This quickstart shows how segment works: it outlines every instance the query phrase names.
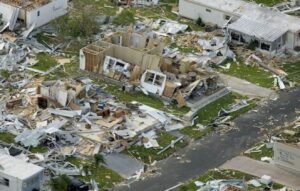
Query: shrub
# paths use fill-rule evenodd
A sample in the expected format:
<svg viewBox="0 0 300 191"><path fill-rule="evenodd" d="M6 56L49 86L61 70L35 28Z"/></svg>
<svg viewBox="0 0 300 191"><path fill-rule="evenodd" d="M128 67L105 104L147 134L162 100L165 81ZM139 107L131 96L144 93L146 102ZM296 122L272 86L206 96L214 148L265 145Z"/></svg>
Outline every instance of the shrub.
<svg viewBox="0 0 300 191"><path fill-rule="evenodd" d="M250 40L252 41L248 44L247 48L251 50L255 50L259 45L259 42L255 40Z"/></svg>
<svg viewBox="0 0 300 191"><path fill-rule="evenodd" d="M201 17L199 17L196 22L198 26L199 24L200 27L204 27L205 25L205 23L203 22Z"/></svg>

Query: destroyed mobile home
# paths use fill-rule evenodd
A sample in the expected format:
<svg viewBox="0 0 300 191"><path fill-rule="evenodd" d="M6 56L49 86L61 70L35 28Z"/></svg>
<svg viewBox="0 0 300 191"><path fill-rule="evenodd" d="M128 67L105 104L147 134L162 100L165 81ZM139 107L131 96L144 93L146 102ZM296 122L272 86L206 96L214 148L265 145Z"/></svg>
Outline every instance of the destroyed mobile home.
<svg viewBox="0 0 300 191"><path fill-rule="evenodd" d="M224 85L217 74L208 72L201 67L207 63L212 58L208 56L195 56L187 57L181 56L177 50L167 48L155 34L151 33L142 35L135 33L116 33L104 39L95 42L83 48L80 52L80 69L89 71L100 75L104 79L118 84L124 87L124 90L130 90L139 89L146 94L158 96L166 100L176 100L180 107L185 106L189 100L199 100L205 96L213 94L223 88ZM224 55L225 59L228 56ZM204 61L200 58L205 58ZM218 57L216 55L211 57Z"/></svg>
<svg viewBox="0 0 300 191"><path fill-rule="evenodd" d="M184 123L181 119L153 108L138 103L134 103L125 105L114 101L111 96L98 86L91 84L84 84L76 82L64 82L60 81L54 82L49 81L39 85L34 93L35 88L32 89L30 94L25 93L8 101L6 105L7 110L13 113L1 117L2 124L1 131L9 131L16 135L15 141L26 147L35 147L43 143L55 148L62 149L66 155L72 155L75 151L85 155L92 155L101 151L110 152L118 150L127 145L133 144L137 136L150 130L164 128L172 131L174 127L179 128L184 128ZM83 147L84 143L88 143L92 141L95 143L87 147ZM35 120L32 123L24 118ZM23 106L28 108L21 112Z"/></svg>
<svg viewBox="0 0 300 191"><path fill-rule="evenodd" d="M74 156L82 158L90 158L99 153L105 154L118 153L131 146L137 144L141 144L146 148L156 148L158 152L163 152L171 147L162 148L156 140L156 132L161 130L170 131L185 127L188 123L175 116L139 103L128 103L126 104L118 102L108 93L99 86L91 83L91 80L84 78L65 81L57 81L33 82L34 86L27 85L19 94L6 98L5 111L0 117L0 132L8 132L15 135L14 142L18 144L21 149L20 154L16 156L23 160L42 166L53 175L57 175L66 174L70 176L77 176L82 174L82 170L78 167L66 161L66 157ZM30 152L31 149L40 146L47 148L44 154L35 154ZM182 139L182 137L171 144L173 145Z"/></svg>

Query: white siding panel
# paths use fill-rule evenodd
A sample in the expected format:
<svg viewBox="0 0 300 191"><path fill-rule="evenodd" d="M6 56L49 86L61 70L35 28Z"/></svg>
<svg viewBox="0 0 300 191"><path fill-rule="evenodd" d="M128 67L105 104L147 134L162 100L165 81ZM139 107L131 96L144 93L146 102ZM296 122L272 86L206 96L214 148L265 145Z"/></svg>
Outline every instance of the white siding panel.
<svg viewBox="0 0 300 191"><path fill-rule="evenodd" d="M226 18L225 20L225 15L232 16L234 15L230 13L227 13L214 9L209 8L196 3L190 2L184 0L180 0L179 5L179 14L184 17L191 19L196 20L200 17L201 17L202 21L206 23L210 23L218 25L219 27L223 27L227 22Z"/></svg>
<svg viewBox="0 0 300 191"><path fill-rule="evenodd" d="M0 2L0 12L2 15L4 21L7 22L9 21L12 15L14 8L14 7Z"/></svg>
<svg viewBox="0 0 300 191"><path fill-rule="evenodd" d="M67 13L68 4L68 0L56 0L46 5L30 11L31 12L27 12L27 28L28 28L33 24L35 23L37 28L48 23L56 18L57 18ZM38 13L39 11L39 15L38 17Z"/></svg>

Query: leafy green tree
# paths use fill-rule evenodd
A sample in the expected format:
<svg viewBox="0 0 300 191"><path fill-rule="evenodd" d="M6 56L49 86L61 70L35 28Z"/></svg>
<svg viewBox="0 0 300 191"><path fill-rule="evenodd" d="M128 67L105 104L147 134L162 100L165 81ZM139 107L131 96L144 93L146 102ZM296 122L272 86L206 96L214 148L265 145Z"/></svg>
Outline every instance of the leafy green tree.
<svg viewBox="0 0 300 191"><path fill-rule="evenodd" d="M100 27L96 20L96 16L94 11L93 10L85 11L84 9L80 9L76 11L76 15L66 15L59 18L53 21L53 25L57 30L60 38L72 37L74 38L81 37L89 37L94 34L95 34L100 31Z"/></svg>
<svg viewBox="0 0 300 191"><path fill-rule="evenodd" d="M129 25L134 24L136 22L134 14L129 10L126 9L124 10L113 20L113 24L118 25L126 26Z"/></svg>

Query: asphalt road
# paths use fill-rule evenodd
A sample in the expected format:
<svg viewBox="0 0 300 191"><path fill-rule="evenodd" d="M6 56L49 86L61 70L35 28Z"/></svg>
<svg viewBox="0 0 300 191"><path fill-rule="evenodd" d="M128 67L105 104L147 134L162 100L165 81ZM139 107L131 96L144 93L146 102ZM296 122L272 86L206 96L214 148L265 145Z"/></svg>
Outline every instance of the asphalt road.
<svg viewBox="0 0 300 191"><path fill-rule="evenodd" d="M196 177L204 173L210 169L218 167L228 160L238 155L257 141L262 136L261 128L274 128L292 120L293 120L295 109L300 109L300 87L291 92L282 92L278 100L270 102L268 105L257 108L257 112L252 111L241 116L236 119L235 123L239 130L235 130L223 136L216 134L214 134L196 142L178 152L179 155L185 155L185 158L192 161L189 163L182 163L175 157L171 157L158 163L157 164L161 175L145 179L131 184L130 187L125 186L113 189L116 191L163 191L181 182L184 182Z"/></svg>

